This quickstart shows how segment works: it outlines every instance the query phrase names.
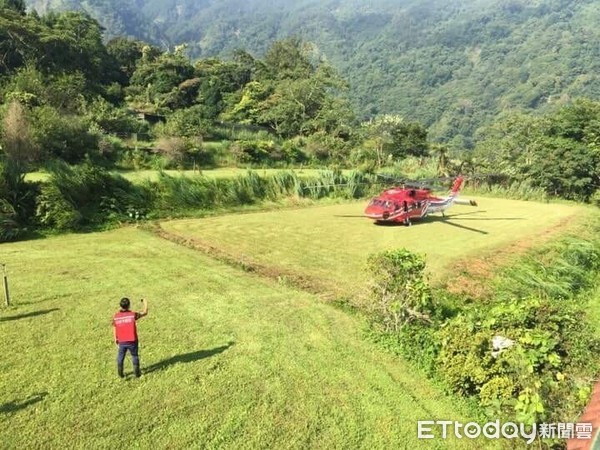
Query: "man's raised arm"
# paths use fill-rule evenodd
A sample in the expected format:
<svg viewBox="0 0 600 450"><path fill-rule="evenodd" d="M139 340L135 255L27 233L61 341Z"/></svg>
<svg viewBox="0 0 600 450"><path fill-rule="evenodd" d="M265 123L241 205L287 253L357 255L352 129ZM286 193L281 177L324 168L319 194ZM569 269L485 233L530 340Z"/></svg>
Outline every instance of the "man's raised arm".
<svg viewBox="0 0 600 450"><path fill-rule="evenodd" d="M137 313L139 318L146 316L148 312L148 304L146 299L141 299L141 301L143 304L143 311L139 313Z"/></svg>

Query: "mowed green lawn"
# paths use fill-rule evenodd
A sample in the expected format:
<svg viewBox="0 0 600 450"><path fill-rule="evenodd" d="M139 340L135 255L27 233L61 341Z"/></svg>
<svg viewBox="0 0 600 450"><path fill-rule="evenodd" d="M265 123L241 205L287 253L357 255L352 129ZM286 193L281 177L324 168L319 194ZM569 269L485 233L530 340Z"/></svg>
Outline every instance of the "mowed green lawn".
<svg viewBox="0 0 600 450"><path fill-rule="evenodd" d="M183 236L191 237L218 247L242 260L254 260L260 263L295 271L328 282L328 288L346 294L355 294L363 288L368 278L365 268L369 254L401 247L426 255L427 265L434 281L450 275L449 269L457 259L479 255L507 245L517 240L531 240L568 219L572 222L587 212L586 207L563 204L549 204L490 198L479 198L479 208L457 205L447 211L447 220L436 214L410 226L377 226L363 216L364 202L291 210L222 216L202 219L189 219L164 222L160 225L167 231Z"/></svg>
<svg viewBox="0 0 600 450"><path fill-rule="evenodd" d="M7 264L14 307L0 309L0 440L2 448L359 448L487 448L496 442L417 440L417 420L468 420L465 410L404 363L363 338L360 320L311 296L214 261L193 250L186 249L131 227L103 233L70 235L0 246L0 261ZM114 360L116 352L110 322L120 296L130 296L138 307L141 296L149 299L150 313L139 324L143 378L132 378L129 359L127 380L117 379ZM337 209L318 209L282 213L298 220L313 216L312 228L339 223L345 228L367 226L362 220L331 217ZM284 242L293 240L300 248L287 247L297 255L301 251L301 236L291 237L300 230L311 236L303 224L283 221ZM267 216L224 217L234 232L256 219L268 224ZM274 230L269 227L262 238L256 229L247 230L261 249ZM375 229L393 239L393 233L413 233L426 227L411 229ZM218 222L188 222L216 232ZM347 252L351 236L339 236L340 249ZM324 245L331 248L330 237L321 236ZM316 242L304 243L313 251ZM279 258L292 260L284 251Z"/></svg>

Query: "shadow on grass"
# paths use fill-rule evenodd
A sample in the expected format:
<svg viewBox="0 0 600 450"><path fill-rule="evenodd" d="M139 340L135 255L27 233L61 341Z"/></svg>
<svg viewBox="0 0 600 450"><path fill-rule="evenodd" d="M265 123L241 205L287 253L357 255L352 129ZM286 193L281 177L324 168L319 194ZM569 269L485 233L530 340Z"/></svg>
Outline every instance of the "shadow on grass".
<svg viewBox="0 0 600 450"><path fill-rule="evenodd" d="M0 322L17 320L43 315L59 310L59 308L53 308L51 309L41 310L17 315L4 317L0 317Z"/></svg>
<svg viewBox="0 0 600 450"><path fill-rule="evenodd" d="M215 355L223 352L232 346L235 342L230 342L225 345L207 350L201 350L174 356L151 365L142 370L145 374L166 369L169 366L181 363L188 363L198 361Z"/></svg>
<svg viewBox="0 0 600 450"><path fill-rule="evenodd" d="M30 406L43 400L48 394L46 391L41 393L37 393L33 395L27 399L21 402L10 402L0 405L0 413L12 413L26 408Z"/></svg>

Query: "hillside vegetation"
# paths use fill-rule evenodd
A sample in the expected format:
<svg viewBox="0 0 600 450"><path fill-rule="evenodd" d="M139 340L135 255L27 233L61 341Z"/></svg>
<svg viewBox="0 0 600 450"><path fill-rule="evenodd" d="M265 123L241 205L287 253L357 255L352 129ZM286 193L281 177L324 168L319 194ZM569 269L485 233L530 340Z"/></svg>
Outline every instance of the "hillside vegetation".
<svg viewBox="0 0 600 450"><path fill-rule="evenodd" d="M118 37L105 43L102 26L90 16L74 11L41 15L27 11L22 0L5 0L0 3L0 127L0 238L13 239L25 229L68 230L111 224L149 215L163 216L167 210L180 215L191 209L239 205L294 195L318 198L333 194L355 199L381 189L375 173L388 168L397 177L406 177L405 167L414 175L434 177L439 175L489 173L481 183L521 196L533 193L594 203L600 202L600 102L580 97L539 114L508 112L476 134L477 147L443 145L432 141L433 124L429 129L415 118L381 114L364 123L348 98L348 81L327 61L314 52L315 46L296 37L273 41L259 58L240 48L228 59L211 58L189 59L185 45L166 51L142 41ZM157 183L139 186L109 174L112 169L203 169L217 166L282 167L307 166L358 169L345 193L324 185L349 182L337 170L312 180L319 192L308 192L293 175L265 181L254 175L234 182L161 178ZM24 174L44 168L51 176L41 183L30 183ZM547 11L540 4L507 8L517 14ZM424 98L421 92L409 98Z"/></svg>
<svg viewBox="0 0 600 450"><path fill-rule="evenodd" d="M600 40L597 24L600 20L600 5L592 0L476 0L377 0L366 3L362 1L248 1L138 0L130 8L115 0L89 0L84 2L33 0L28 3L39 11L76 8L88 11L108 29L108 36L127 35L149 40L155 44L173 46L187 42L189 54L194 57L231 56L232 50L242 48L260 58L274 41L296 35L313 44L312 56L329 61L349 82L351 98L360 118L365 118L384 113L398 114L418 121L429 127L432 137L459 146L472 146L475 131L505 111L546 109L579 96L598 98L600 88L598 47L592 44Z"/></svg>

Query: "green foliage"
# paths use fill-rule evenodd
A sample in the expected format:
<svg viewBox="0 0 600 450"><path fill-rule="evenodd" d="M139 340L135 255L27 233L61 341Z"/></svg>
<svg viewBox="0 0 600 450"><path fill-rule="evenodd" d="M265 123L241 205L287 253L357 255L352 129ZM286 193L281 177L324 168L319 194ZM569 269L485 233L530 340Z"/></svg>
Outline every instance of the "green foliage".
<svg viewBox="0 0 600 450"><path fill-rule="evenodd" d="M259 164L272 159L283 156L280 152L278 152L274 141L235 141L230 147L230 151L238 163L242 164L249 163Z"/></svg>
<svg viewBox="0 0 600 450"><path fill-rule="evenodd" d="M86 115L90 120L98 125L103 132L119 134L136 133L142 133L147 132L147 125L139 121L128 111L124 108L117 107L110 103L102 97L97 97L85 106Z"/></svg>
<svg viewBox="0 0 600 450"><path fill-rule="evenodd" d="M21 235L31 223L35 205L35 198L37 193L36 184L26 182L24 178L24 166L15 160L5 158L0 161L0 241L14 239Z"/></svg>
<svg viewBox="0 0 600 450"><path fill-rule="evenodd" d="M60 231L73 230L103 225L115 221L124 221L144 217L152 206L153 198L151 191L138 187L133 186L130 182L120 176L112 175L103 169L87 164L71 167L63 163L58 163L50 168L51 175L50 180L42 185L40 193L37 198L36 218L43 227Z"/></svg>
<svg viewBox="0 0 600 450"><path fill-rule="evenodd" d="M49 105L64 113L75 114L81 112L86 92L86 78L81 72L52 74L45 74L31 65L17 70L10 78L4 89L7 97L17 100L30 107Z"/></svg>
<svg viewBox="0 0 600 450"><path fill-rule="evenodd" d="M341 172L324 171L317 177L299 179L295 173L289 172L281 172L273 175L261 176L250 170L247 174L238 176L234 178L216 179L199 176L190 177L178 176L174 177L162 172L158 181L149 185L147 189L158 193L158 202L154 211L155 215L161 215L168 211L184 211L194 209L209 209L244 205L251 204L266 200L276 201L282 198L293 196L306 197L316 199L331 196L338 196L346 198L354 198L364 194L366 187L371 179L357 173L352 173L347 176L342 175Z"/></svg>
<svg viewBox="0 0 600 450"><path fill-rule="evenodd" d="M594 356L600 349L600 342L586 317L586 293L594 286L600 271L600 243L595 236L587 239L580 236L566 238L538 250L498 275L493 293L487 300L474 303L446 296L441 292L431 293L417 275L417 295L414 304L423 297L423 311L431 311L434 298L436 302L435 314L428 314L429 322L415 321L407 325L407 312L400 316L407 301L402 299L413 291L410 285L393 271L403 268L414 276L424 270L424 263L402 249L396 256L390 253L370 257L376 303L371 308L372 317L385 333L375 338L400 353L461 396L475 398L491 417L522 421L526 423L559 421L563 417L573 417L585 403L587 383L600 372L600 365Z"/></svg>
<svg viewBox="0 0 600 450"><path fill-rule="evenodd" d="M371 291L372 298L368 308L377 324L386 332L397 332L408 323L415 320L429 320L428 315L433 305L431 293L424 274L425 262L423 258L405 249L400 249L370 256L368 260L368 269L372 276Z"/></svg>
<svg viewBox="0 0 600 450"><path fill-rule="evenodd" d="M483 406L490 408L493 413L530 423L541 420L549 422L574 413L581 405L574 394L579 384L599 370L600 366L591 363L594 353L600 349L600 343L585 320L585 309L572 300L559 302L548 298L528 298L496 304L489 309L467 308L463 314L449 321L439 331L439 338L442 345L437 362L440 374L453 390L465 396L476 395ZM502 337L512 340L509 348L492 352L492 337Z"/></svg>
<svg viewBox="0 0 600 450"><path fill-rule="evenodd" d="M14 240L20 236L23 231L18 222L16 213L11 205L5 199L0 199L0 242L4 242Z"/></svg>
<svg viewBox="0 0 600 450"><path fill-rule="evenodd" d="M596 98L600 92L596 50L588 43L600 40L596 25L600 15L598 4L591 0L498 1L438 0L394 2L379 0L367 5L357 0L340 3L332 0L313 2L306 0L289 3L254 2L250 13L241 0L212 4L187 2L183 5L173 0L138 2L134 8L112 0L83 2L80 6L102 21L110 36L121 35L134 36L169 46L185 42L192 57L227 57L236 49L242 48L255 55L267 55L263 64L255 64L246 52L245 63L253 77L263 79L302 78L325 58L349 81L352 102L361 120L382 114L400 115L427 125L431 138L456 146L473 147L475 132L504 111L546 109L582 95ZM299 35L312 44L308 46L290 38L273 45L273 40ZM68 0L51 2L63 7L72 5ZM34 0L33 5L45 7L48 1ZM240 27L240 14L246 12L243 23ZM175 14L182 7L185 13Z"/></svg>
<svg viewBox="0 0 600 450"><path fill-rule="evenodd" d="M11 9L20 14L24 15L26 11L26 5L24 1L25 0L0 0L0 9Z"/></svg>
<svg viewBox="0 0 600 450"><path fill-rule="evenodd" d="M204 105L195 105L188 108L179 109L169 116L166 124L161 131L164 135L182 137L202 137L206 136L211 132L212 124L212 119L210 114Z"/></svg>
<svg viewBox="0 0 600 450"><path fill-rule="evenodd" d="M62 115L54 108L47 106L38 108L33 111L32 128L32 134L46 155L53 158L57 158L70 163L82 162L87 154L95 154L98 150L98 136L89 130L90 124L86 119L78 116L70 116Z"/></svg>
<svg viewBox="0 0 600 450"><path fill-rule="evenodd" d="M506 269L499 281L499 287L500 291L511 296L518 297L533 292L538 295L558 299L569 298L583 290L590 288L595 282L596 273L600 270L600 243L593 241L584 241L580 239L567 237L557 241L551 247L542 249L533 253L522 259L518 266Z"/></svg>
<svg viewBox="0 0 600 450"><path fill-rule="evenodd" d="M193 77L194 70L189 60L179 52L161 54L156 56L152 55L149 49L144 48L143 55L130 79L130 85L127 89L131 101L140 105L143 109L156 110L163 108L178 108L187 106L184 99L178 97L180 84Z"/></svg>
<svg viewBox="0 0 600 450"><path fill-rule="evenodd" d="M407 122L402 117L387 115L373 118L370 122L363 123L363 131L367 138L366 147L372 149L377 159L379 168L385 163L396 161L408 156L423 156L427 155L428 146L427 141L427 132L420 124Z"/></svg>
<svg viewBox="0 0 600 450"><path fill-rule="evenodd" d="M124 85L128 84L129 80L135 71L138 61L142 58L145 46L148 46L143 41L133 40L123 37L117 37L107 42L106 47L107 52L114 60L122 76L120 80L120 84ZM157 48L154 53L159 54L160 52Z"/></svg>
<svg viewBox="0 0 600 450"><path fill-rule="evenodd" d="M533 188L541 189L548 194L574 200L588 201L599 185L600 153L598 143L600 116L600 103L581 99L542 117L525 116L521 114L511 115L493 125L485 133L485 137L475 150L475 157L483 167L496 173L500 172L510 177L514 181L528 184Z"/></svg>

